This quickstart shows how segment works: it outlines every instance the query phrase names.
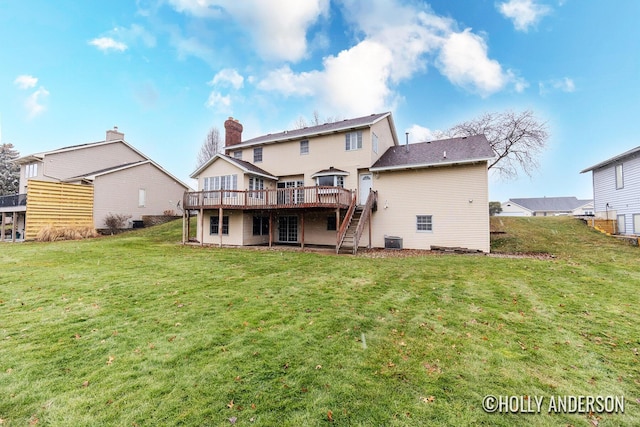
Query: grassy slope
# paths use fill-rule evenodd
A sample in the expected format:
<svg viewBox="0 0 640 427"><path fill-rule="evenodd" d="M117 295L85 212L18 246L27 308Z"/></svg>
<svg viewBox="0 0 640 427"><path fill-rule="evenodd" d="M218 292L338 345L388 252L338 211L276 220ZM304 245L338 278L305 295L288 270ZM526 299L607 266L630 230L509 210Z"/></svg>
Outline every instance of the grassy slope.
<svg viewBox="0 0 640 427"><path fill-rule="evenodd" d="M483 395L625 395L625 414L600 414L599 425L640 425L640 378L637 325L640 320L640 274L637 268L638 248L629 247L567 218L540 219L502 218L495 226L507 231L494 242L494 251L554 253L555 259L515 259L474 256L436 256L378 259L293 252L180 247L180 222L119 236L81 242L0 244L0 425L230 425L229 418L237 417L236 425L328 425L330 412L335 425L589 425L593 416L561 414L521 415L487 414L480 407Z"/></svg>

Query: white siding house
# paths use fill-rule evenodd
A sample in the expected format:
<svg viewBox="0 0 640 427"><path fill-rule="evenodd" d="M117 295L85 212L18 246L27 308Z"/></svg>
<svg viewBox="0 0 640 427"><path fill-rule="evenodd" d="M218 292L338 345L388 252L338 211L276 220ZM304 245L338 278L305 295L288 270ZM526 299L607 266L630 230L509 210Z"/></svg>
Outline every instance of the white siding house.
<svg viewBox="0 0 640 427"><path fill-rule="evenodd" d="M585 169L580 173L592 172L594 199L595 216L602 219L618 220L618 234L640 235L640 146L626 152Z"/></svg>

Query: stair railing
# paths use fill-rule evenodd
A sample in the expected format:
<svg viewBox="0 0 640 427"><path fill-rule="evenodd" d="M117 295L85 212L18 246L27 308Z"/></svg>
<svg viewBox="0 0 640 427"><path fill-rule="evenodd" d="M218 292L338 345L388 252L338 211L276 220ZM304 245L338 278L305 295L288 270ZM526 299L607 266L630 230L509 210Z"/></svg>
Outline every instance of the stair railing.
<svg viewBox="0 0 640 427"><path fill-rule="evenodd" d="M352 194L352 199L350 205L344 218L342 222L339 230L337 236L336 253L338 253L340 248L342 245L348 228L353 216L357 204L356 199L356 195L354 191Z"/></svg>
<svg viewBox="0 0 640 427"><path fill-rule="evenodd" d="M377 204L377 191L370 190L370 192L368 196L361 216L359 220L358 224L354 238L353 253L355 256L359 243L359 241L364 230L364 226L366 222L371 220L371 214ZM371 242L369 241L368 247L371 248Z"/></svg>

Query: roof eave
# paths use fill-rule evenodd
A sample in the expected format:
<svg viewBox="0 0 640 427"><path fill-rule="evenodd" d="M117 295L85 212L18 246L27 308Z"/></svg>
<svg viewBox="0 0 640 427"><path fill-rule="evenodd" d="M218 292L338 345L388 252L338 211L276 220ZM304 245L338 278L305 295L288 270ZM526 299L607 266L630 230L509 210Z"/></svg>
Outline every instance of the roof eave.
<svg viewBox="0 0 640 427"><path fill-rule="evenodd" d="M471 164L483 162L486 162L492 159L494 157L487 157L485 158L481 158L458 160L445 162L431 163L418 163L402 165L375 167L370 168L370 172L375 172L390 171L408 169L417 169L430 168L444 166L451 166L465 164Z"/></svg>

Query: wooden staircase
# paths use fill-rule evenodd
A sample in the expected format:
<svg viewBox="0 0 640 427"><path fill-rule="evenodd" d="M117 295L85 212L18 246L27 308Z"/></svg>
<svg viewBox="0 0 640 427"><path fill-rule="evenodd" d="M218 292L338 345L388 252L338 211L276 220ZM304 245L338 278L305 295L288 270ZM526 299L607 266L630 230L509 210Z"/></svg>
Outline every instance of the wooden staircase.
<svg viewBox="0 0 640 427"><path fill-rule="evenodd" d="M369 225L369 234L371 234L371 215L377 208L377 192L371 190L364 206L357 206L355 203L355 196L349 209L346 214L338 235L338 243L336 247L336 253L351 253L356 255L360 239L364 230L364 226L368 221ZM369 237L369 249L371 246L371 240Z"/></svg>
<svg viewBox="0 0 640 427"><path fill-rule="evenodd" d="M357 253L357 242L356 244L357 229L361 219L363 211L363 207L357 206L354 211L350 222L347 228L341 244L338 250L338 253Z"/></svg>

